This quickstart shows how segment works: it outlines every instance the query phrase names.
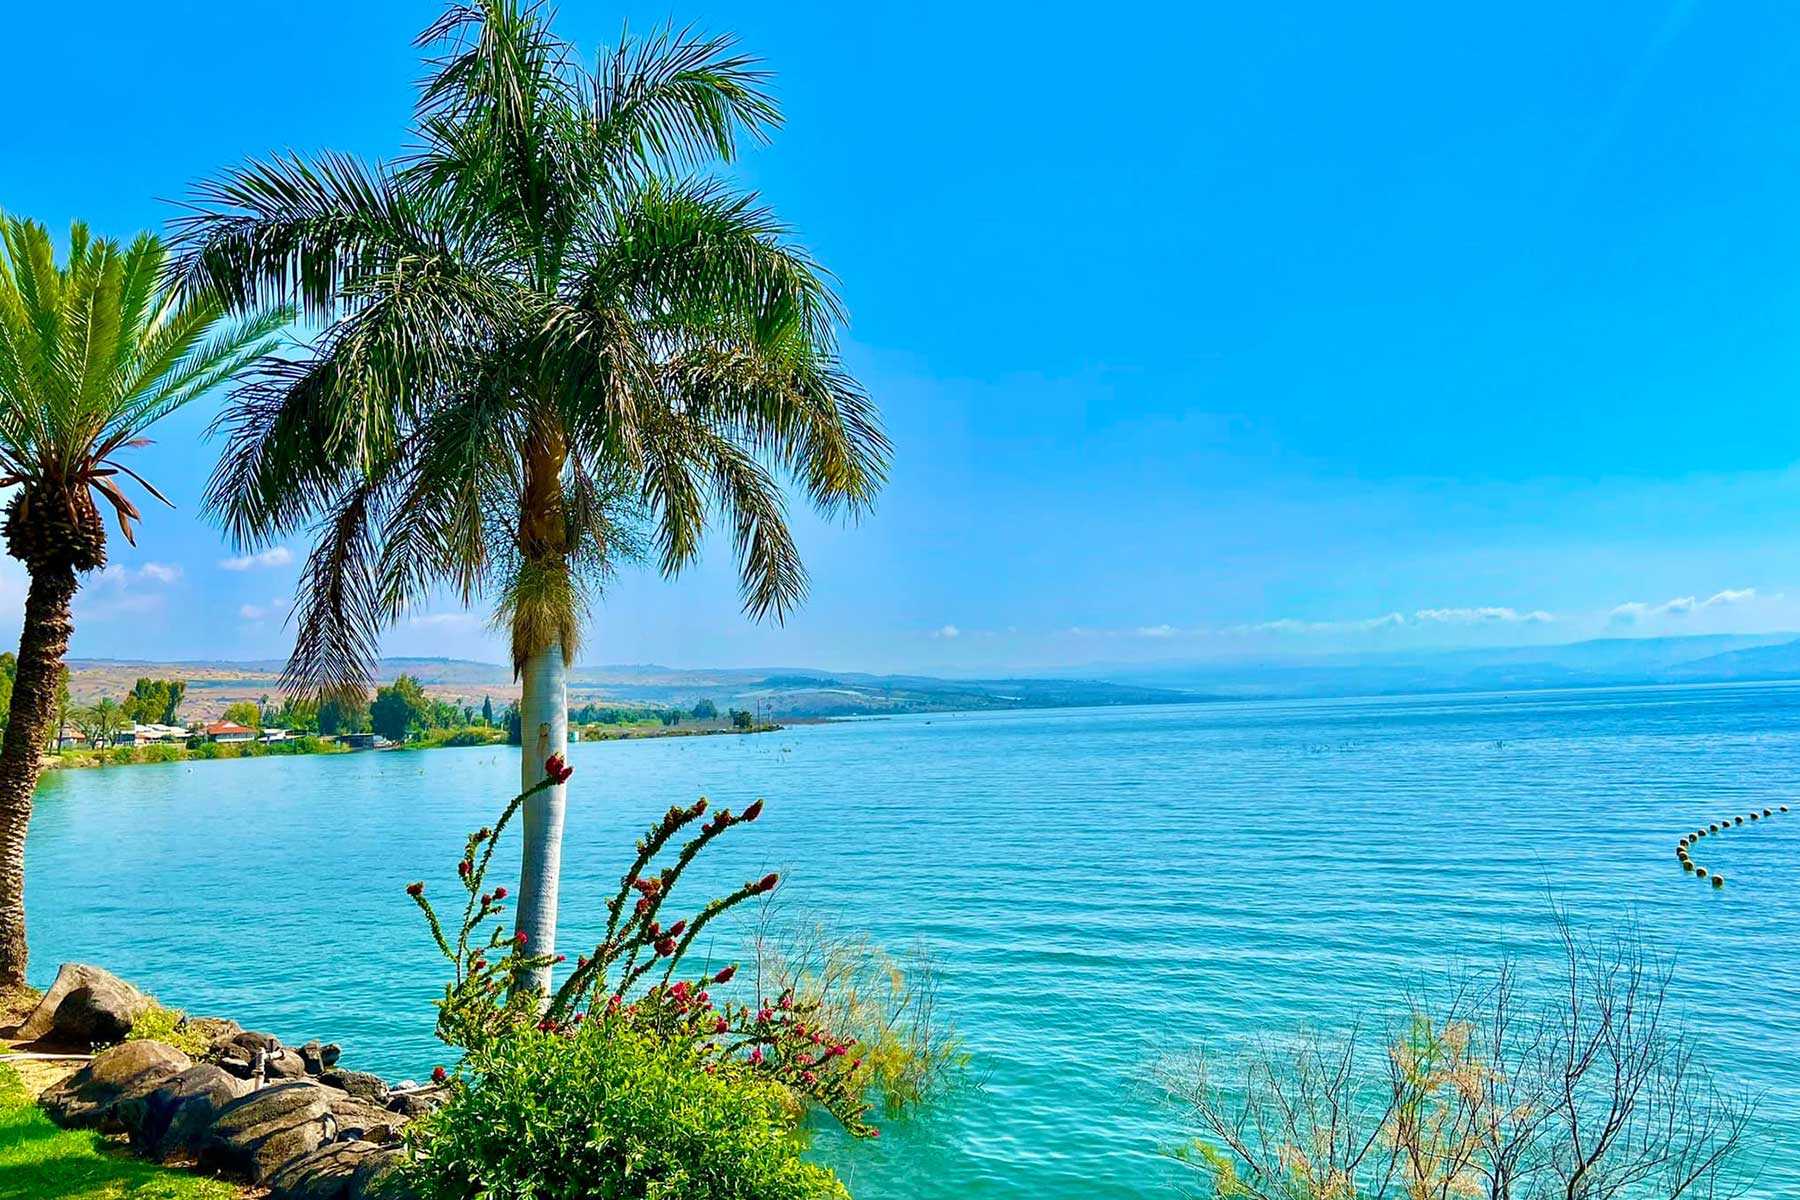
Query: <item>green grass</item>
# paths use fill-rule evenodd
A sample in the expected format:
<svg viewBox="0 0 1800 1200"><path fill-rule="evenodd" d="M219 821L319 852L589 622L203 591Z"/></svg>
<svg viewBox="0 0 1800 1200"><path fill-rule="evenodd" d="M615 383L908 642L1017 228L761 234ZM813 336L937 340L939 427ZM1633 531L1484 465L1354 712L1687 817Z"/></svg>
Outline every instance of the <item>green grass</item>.
<svg viewBox="0 0 1800 1200"><path fill-rule="evenodd" d="M122 1147L90 1131L62 1131L44 1115L13 1071L0 1065L0 1200L236 1200L244 1194L232 1185L132 1158Z"/></svg>

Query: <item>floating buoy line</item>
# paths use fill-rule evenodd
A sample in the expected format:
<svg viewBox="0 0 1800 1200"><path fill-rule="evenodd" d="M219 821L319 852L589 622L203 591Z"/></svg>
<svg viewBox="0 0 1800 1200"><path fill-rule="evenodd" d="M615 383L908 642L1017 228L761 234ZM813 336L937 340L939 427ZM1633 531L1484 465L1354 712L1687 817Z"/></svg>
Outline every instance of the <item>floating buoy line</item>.
<svg viewBox="0 0 1800 1200"><path fill-rule="evenodd" d="M1695 830L1679 839L1676 850L1676 856L1684 871L1702 880L1709 880L1714 889L1722 889L1725 884L1724 876L1692 861L1689 851L1691 847L1701 839L1745 825L1746 815L1736 815ZM1783 804L1775 808L1767 807L1749 812L1747 818L1753 823L1790 813L1789 805Z"/></svg>

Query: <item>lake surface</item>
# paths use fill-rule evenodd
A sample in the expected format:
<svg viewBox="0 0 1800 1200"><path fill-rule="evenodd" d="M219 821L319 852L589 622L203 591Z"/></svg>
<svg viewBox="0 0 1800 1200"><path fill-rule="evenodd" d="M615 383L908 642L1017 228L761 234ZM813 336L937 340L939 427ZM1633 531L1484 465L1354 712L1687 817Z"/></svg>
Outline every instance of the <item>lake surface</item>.
<svg viewBox="0 0 1800 1200"><path fill-rule="evenodd" d="M1332 1028L1390 1013L1400 988L1503 952L1549 961L1549 887L1581 922L1636 917L1650 936L1679 955L1676 995L1695 1023L1705 1061L1729 1079L1764 1092L1760 1133L1770 1156L1753 1196L1800 1196L1800 812L1702 844L1695 858L1729 877L1720 893L1680 872L1674 840L1703 823L1800 795L1800 687L1757 686L937 716L798 728L778 734L579 745L565 850L563 950L589 945L634 837L669 804L704 795L735 808L767 796L767 816L719 842L693 890L783 870L788 904L819 907L897 947L925 938L944 972L940 1005L963 1029L984 1085L859 1146L822 1136L817 1148L862 1199L1168 1197L1197 1182L1163 1155L1188 1133L1147 1078L1161 1049L1195 1041L1221 1046L1311 1021ZM443 972L403 885L417 878L447 896L464 835L492 818L516 781L516 750L474 749L269 759L64 772L42 785L27 854L34 981L46 984L61 960L102 962L175 1006L233 1017L291 1040L340 1040L348 1065L419 1078L445 1056L429 1033ZM714 960L732 959L740 934L721 932ZM492 878L512 884L513 860Z"/></svg>

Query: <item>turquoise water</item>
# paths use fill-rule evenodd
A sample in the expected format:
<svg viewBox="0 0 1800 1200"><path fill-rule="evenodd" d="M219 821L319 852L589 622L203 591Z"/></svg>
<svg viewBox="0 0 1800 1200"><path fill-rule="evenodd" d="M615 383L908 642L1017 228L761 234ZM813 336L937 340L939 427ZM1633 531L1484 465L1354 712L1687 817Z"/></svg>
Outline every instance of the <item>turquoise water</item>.
<svg viewBox="0 0 1800 1200"><path fill-rule="evenodd" d="M1147 1078L1160 1049L1384 1014L1397 990L1452 965L1502 952L1547 955L1548 887L1582 920L1637 916L1651 936L1679 953L1677 996L1695 1021L1706 1060L1730 1079L1763 1092L1762 1131L1771 1156L1753 1195L1800 1196L1800 812L1705 844L1696 859L1728 875L1723 893L1683 876L1672 854L1676 837L1704 822L1800 795L1800 688L1765 686L941 716L799 728L771 736L680 739L578 746L565 864L564 949L592 943L600 902L625 865L620 852L667 804L704 794L733 807L766 795L767 817L721 842L708 878L725 886L781 869L790 903L824 907L896 947L924 937L945 971L941 1005L964 1029L984 1084L866 1145L819 1144L859 1197L1167 1197L1192 1181L1162 1155L1185 1131ZM228 1014L291 1039L336 1038L353 1066L418 1077L442 1057L429 1032L440 971L403 884L418 877L447 894L463 835L491 818L517 770L508 753L476 748L66 772L42 786L28 851L35 980L44 983L65 958L102 962L190 1011ZM735 934L722 934L713 953L731 958Z"/></svg>

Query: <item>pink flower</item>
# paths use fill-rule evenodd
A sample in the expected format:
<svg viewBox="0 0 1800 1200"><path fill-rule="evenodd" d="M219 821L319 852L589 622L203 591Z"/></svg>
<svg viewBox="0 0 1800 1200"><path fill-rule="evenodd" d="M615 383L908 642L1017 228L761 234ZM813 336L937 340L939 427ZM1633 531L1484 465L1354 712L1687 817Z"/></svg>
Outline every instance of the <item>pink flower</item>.
<svg viewBox="0 0 1800 1200"><path fill-rule="evenodd" d="M749 1062L753 1065L760 1065L764 1060L763 1051L759 1048L753 1048L749 1056Z"/></svg>
<svg viewBox="0 0 1800 1200"><path fill-rule="evenodd" d="M557 954L554 958L554 962L559 964L566 961L566 955L562 954Z"/></svg>
<svg viewBox="0 0 1800 1200"><path fill-rule="evenodd" d="M817 1082L817 1075L813 1072L809 1070L802 1072L801 1077L802 1081L809 1085L813 1084Z"/></svg>

